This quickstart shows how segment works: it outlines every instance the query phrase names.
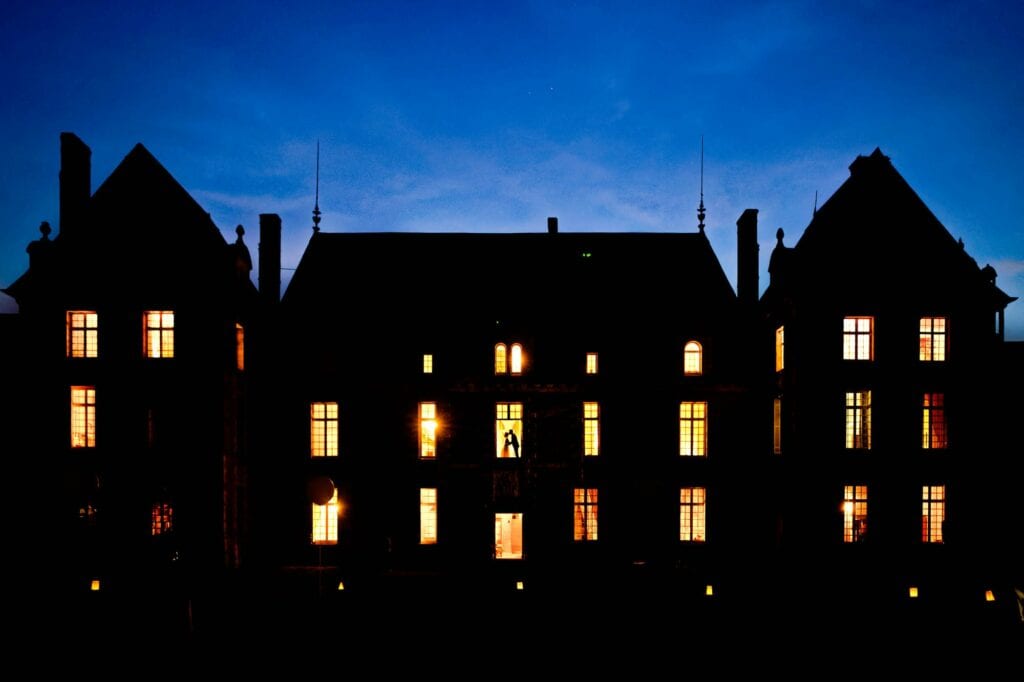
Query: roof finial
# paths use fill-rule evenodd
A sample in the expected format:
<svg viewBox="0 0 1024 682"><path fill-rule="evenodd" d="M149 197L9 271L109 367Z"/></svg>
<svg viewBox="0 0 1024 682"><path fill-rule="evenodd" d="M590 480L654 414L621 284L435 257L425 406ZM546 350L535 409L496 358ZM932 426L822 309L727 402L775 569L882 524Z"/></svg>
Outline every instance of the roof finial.
<svg viewBox="0 0 1024 682"><path fill-rule="evenodd" d="M704 144L703 135L701 135L700 171L700 201L697 213L698 219L698 226L700 233L704 233L705 226L704 221L706 212L703 202L703 171L704 149Z"/></svg>
<svg viewBox="0 0 1024 682"><path fill-rule="evenodd" d="M818 207L818 192L817 190L815 191L814 206L812 214L812 218L816 215Z"/></svg>
<svg viewBox="0 0 1024 682"><path fill-rule="evenodd" d="M317 234L320 230L319 225L321 221L321 212L318 205L319 185L319 140L318 138L316 148L316 174L315 205L312 213L313 217L313 232Z"/></svg>

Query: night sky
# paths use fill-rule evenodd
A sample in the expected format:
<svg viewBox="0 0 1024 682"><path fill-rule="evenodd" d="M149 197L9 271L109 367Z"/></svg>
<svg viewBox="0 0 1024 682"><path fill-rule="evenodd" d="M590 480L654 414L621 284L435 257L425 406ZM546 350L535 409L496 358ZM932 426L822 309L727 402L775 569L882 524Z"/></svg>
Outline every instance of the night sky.
<svg viewBox="0 0 1024 682"><path fill-rule="evenodd" d="M705 135L705 197L709 238L735 284L735 221L745 207L760 208L762 287L776 228L783 227L792 246L811 218L816 190L822 203L845 180L852 159L879 146L978 264L993 263L1005 292L1024 297L1024 4L1017 2L904 2L878 1L750 3L438 2L270 2L64 3L6 1L0 20L0 149L0 287L9 285L27 266L26 245L42 220L58 221L59 132L74 131L93 149L93 190L138 141L146 145L213 218L229 239L240 222L255 256L258 212L278 212L284 220L284 267L295 267L310 233L316 139L321 141L320 203L325 231L544 231L547 215L558 215L562 231L694 231L698 197L700 135ZM1008 307L1008 338L1024 339L1024 301Z"/></svg>

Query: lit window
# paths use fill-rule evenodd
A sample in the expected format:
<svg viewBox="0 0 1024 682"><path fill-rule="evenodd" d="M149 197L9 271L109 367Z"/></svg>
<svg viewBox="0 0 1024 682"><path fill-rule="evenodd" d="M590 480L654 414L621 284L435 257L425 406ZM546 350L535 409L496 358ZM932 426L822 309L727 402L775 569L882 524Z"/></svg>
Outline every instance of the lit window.
<svg viewBox="0 0 1024 682"><path fill-rule="evenodd" d="M245 352L244 327L239 323L235 323L235 338L236 360L236 367L238 371L243 371L245 368Z"/></svg>
<svg viewBox="0 0 1024 682"><path fill-rule="evenodd" d="M319 545L330 545L337 544L338 534L338 497L336 487L326 505L312 504L312 543Z"/></svg>
<svg viewBox="0 0 1024 682"><path fill-rule="evenodd" d="M843 542L848 543L859 542L863 540L867 525L867 486L844 486L844 500L842 508L844 516L843 535Z"/></svg>
<svg viewBox="0 0 1024 682"><path fill-rule="evenodd" d="M425 374L433 374L433 354L423 354L422 367L422 372Z"/></svg>
<svg viewBox="0 0 1024 682"><path fill-rule="evenodd" d="M507 374L507 349L505 344L500 343L495 346L494 356L495 368L495 374Z"/></svg>
<svg viewBox="0 0 1024 682"><path fill-rule="evenodd" d="M311 456L315 457L332 456L338 456L338 406L336 402L313 402L310 409Z"/></svg>
<svg viewBox="0 0 1024 682"><path fill-rule="evenodd" d="M92 527L96 525L98 511L95 505L91 503L86 503L85 505L79 507L79 519L88 527Z"/></svg>
<svg viewBox="0 0 1024 682"><path fill-rule="evenodd" d="M680 446L679 455L684 456L706 456L706 420L707 402L681 402L680 407L679 421L680 435Z"/></svg>
<svg viewBox="0 0 1024 682"><path fill-rule="evenodd" d="M90 448L95 447L96 431L96 392L94 386L71 386L71 448Z"/></svg>
<svg viewBox="0 0 1024 682"><path fill-rule="evenodd" d="M145 356L149 358L174 358L174 311L146 311L144 315L145 349Z"/></svg>
<svg viewBox="0 0 1024 682"><path fill-rule="evenodd" d="M517 513L495 513L495 535L494 540L495 546L494 553L496 559L523 559L523 514Z"/></svg>
<svg viewBox="0 0 1024 682"><path fill-rule="evenodd" d="M522 420L522 403L496 403L496 457L501 458L517 458L521 456Z"/></svg>
<svg viewBox="0 0 1024 682"><path fill-rule="evenodd" d="M94 311L66 311L66 349L67 357L76 358L95 358L98 354L98 314Z"/></svg>
<svg viewBox="0 0 1024 682"><path fill-rule="evenodd" d="M156 503L152 506L151 527L151 536L157 536L162 535L171 531L173 526L173 507L168 503Z"/></svg>
<svg viewBox="0 0 1024 682"><path fill-rule="evenodd" d="M944 405L944 393L925 393L923 401L922 448L929 449L943 449L947 447L947 435Z"/></svg>
<svg viewBox="0 0 1024 682"><path fill-rule="evenodd" d="M782 426L782 401L780 397L773 400L773 454L781 454Z"/></svg>
<svg viewBox="0 0 1024 682"><path fill-rule="evenodd" d="M583 407L584 415L584 456L597 456L599 453L599 406L597 402L584 402Z"/></svg>
<svg viewBox="0 0 1024 682"><path fill-rule="evenodd" d="M866 391L846 392L845 447L849 449L871 449L871 391Z"/></svg>
<svg viewBox="0 0 1024 682"><path fill-rule="evenodd" d="M697 341L688 341L684 347L684 375L698 375L702 374L702 347Z"/></svg>
<svg viewBox="0 0 1024 682"><path fill-rule="evenodd" d="M705 529L706 524L705 505L706 492L704 487L680 488L680 541L687 542L704 542L706 538Z"/></svg>
<svg viewBox="0 0 1024 682"><path fill-rule="evenodd" d="M596 541L598 537L598 490L594 488L574 488L574 541Z"/></svg>
<svg viewBox="0 0 1024 682"><path fill-rule="evenodd" d="M437 429L436 408L436 404L432 402L420 403L420 457L427 459L436 457L436 433Z"/></svg>
<svg viewBox="0 0 1024 682"><path fill-rule="evenodd" d="M586 353L586 374L593 375L598 373L598 353Z"/></svg>
<svg viewBox="0 0 1024 682"><path fill-rule="evenodd" d="M517 375L522 373L523 357L521 344L516 343L511 346L510 369L510 374Z"/></svg>
<svg viewBox="0 0 1024 682"><path fill-rule="evenodd" d="M780 373L784 368L784 327L782 325L776 329L775 336L775 371Z"/></svg>
<svg viewBox="0 0 1024 682"><path fill-rule="evenodd" d="M922 499L922 542L929 543L943 543L943 527L945 515L945 486L923 486Z"/></svg>
<svg viewBox="0 0 1024 682"><path fill-rule="evenodd" d="M420 488L420 544L437 544L437 488Z"/></svg>
<svg viewBox="0 0 1024 682"><path fill-rule="evenodd" d="M947 321L945 317L925 317L920 319L919 356L920 361L943 362L946 358L947 339L946 332Z"/></svg>
<svg viewBox="0 0 1024 682"><path fill-rule="evenodd" d="M843 360L873 360L873 340L872 335L873 317L845 317L843 324Z"/></svg>

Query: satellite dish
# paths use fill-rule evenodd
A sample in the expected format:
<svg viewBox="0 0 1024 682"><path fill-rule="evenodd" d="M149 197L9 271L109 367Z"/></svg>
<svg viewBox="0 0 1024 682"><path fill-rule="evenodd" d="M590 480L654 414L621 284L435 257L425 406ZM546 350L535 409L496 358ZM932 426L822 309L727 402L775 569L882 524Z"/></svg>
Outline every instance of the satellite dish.
<svg viewBox="0 0 1024 682"><path fill-rule="evenodd" d="M313 503L319 505L326 505L334 495L335 491L335 486L332 480L325 476L318 476L311 479L308 484L308 489L309 495Z"/></svg>

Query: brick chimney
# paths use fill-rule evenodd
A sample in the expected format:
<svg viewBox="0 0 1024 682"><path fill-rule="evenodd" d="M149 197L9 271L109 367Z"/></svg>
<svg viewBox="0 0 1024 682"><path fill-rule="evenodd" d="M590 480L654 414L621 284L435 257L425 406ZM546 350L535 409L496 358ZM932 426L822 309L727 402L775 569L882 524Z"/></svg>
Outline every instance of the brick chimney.
<svg viewBox="0 0 1024 682"><path fill-rule="evenodd" d="M59 230L62 235L73 234L83 216L91 194L91 149L73 133L65 132L60 134L61 150L61 163L59 177Z"/></svg>
<svg viewBox="0 0 1024 682"><path fill-rule="evenodd" d="M281 264L281 218L276 214L259 214L259 220L260 230L258 252L259 266L259 282L258 287L261 300L267 304L275 304L279 301L281 278L280 272Z"/></svg>
<svg viewBox="0 0 1024 682"><path fill-rule="evenodd" d="M558 217L547 217L547 230L549 234L558 234Z"/></svg>
<svg viewBox="0 0 1024 682"><path fill-rule="evenodd" d="M759 246L757 240L757 209L746 209L737 221L737 295L740 302L749 305L755 305L758 299L759 277Z"/></svg>

